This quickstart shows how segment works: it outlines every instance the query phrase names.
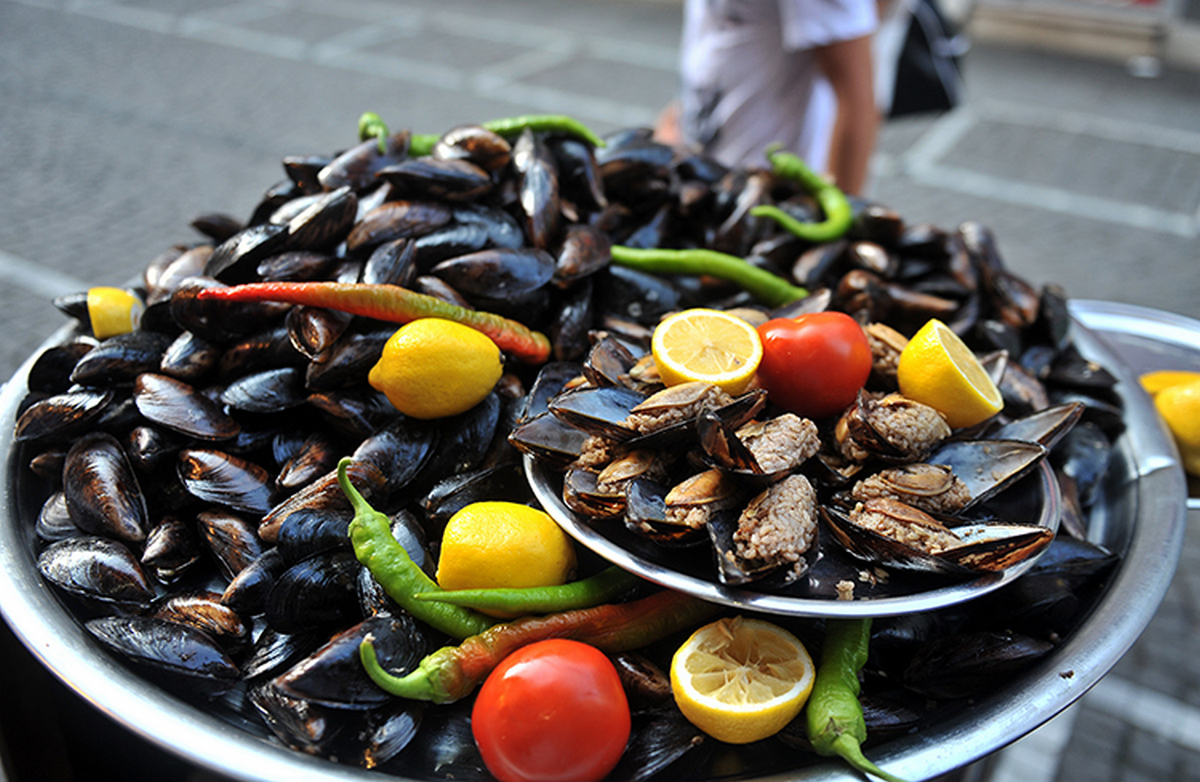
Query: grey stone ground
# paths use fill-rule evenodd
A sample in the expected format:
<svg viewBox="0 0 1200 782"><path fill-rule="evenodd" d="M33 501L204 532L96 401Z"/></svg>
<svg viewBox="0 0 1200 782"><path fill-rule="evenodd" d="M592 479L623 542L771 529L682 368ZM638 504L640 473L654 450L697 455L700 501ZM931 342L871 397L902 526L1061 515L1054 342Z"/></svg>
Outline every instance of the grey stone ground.
<svg viewBox="0 0 1200 782"><path fill-rule="evenodd" d="M376 109L393 125L431 133L468 121L541 110L575 114L601 131L651 122L673 91L680 8L673 2L512 0L420 0L319 2L256 0L0 1L0 273L1 375L7 377L64 318L47 303L54 295L129 280L170 244L197 239L187 223L204 210L246 215L266 188L281 178L284 155L331 152L349 143L360 111ZM913 220L951 226L971 218L993 227L1008 265L1035 283L1060 282L1072 296L1128 302L1200 319L1200 77L1168 70L1158 79L1135 79L1121 66L979 44L966 58L967 105L945 117L893 123L883 131L869 194ZM999 779L1120 782L1200 780L1200 521L1193 512L1176 581L1144 636L1106 679L1064 716L975 771ZM109 776L129 778L136 749L112 759Z"/></svg>

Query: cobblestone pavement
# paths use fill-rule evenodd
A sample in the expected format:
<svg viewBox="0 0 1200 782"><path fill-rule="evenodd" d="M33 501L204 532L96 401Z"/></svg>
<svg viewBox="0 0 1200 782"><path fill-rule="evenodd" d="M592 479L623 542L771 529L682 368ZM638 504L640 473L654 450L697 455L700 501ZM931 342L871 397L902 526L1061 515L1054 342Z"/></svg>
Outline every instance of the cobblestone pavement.
<svg viewBox="0 0 1200 782"><path fill-rule="evenodd" d="M427 133L461 122L534 111L569 112L602 131L650 123L673 92L680 7L673 2L518 0L343 0L329 3L291 0L0 0L0 279L0 320L8 337L0 346L0 375L7 377L48 334L66 322L47 300L95 284L122 284L173 243L196 240L188 221L205 210L247 215L266 187L282 178L282 157L341 149L365 108ZM966 58L967 103L945 117L889 123L882 135L869 194L912 220L948 226L975 219L992 226L1007 264L1034 283L1059 282L1075 297L1128 302L1200 319L1200 77L1168 71L1156 79L1136 79L1120 66L979 44ZM1193 511L1177 578L1143 637L1107 677L1075 706L1031 736L970 770L993 780L1172 780L1200 780L1200 520Z"/></svg>

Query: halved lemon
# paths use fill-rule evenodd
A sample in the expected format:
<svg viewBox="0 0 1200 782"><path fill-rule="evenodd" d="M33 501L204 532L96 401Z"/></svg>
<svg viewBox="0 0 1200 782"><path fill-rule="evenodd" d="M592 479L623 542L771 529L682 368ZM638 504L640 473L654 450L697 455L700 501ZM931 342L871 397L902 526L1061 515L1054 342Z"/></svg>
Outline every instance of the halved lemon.
<svg viewBox="0 0 1200 782"><path fill-rule="evenodd" d="M754 742L774 735L799 714L811 692L816 668L803 644L787 630L766 621L738 616L719 620L698 629L675 653L670 668L670 678L675 701L686 718L707 734L721 741L737 744Z"/></svg>
<svg viewBox="0 0 1200 782"><path fill-rule="evenodd" d="M930 319L911 339L900 355L897 372L900 391L904 396L932 407L942 413L952 428L970 427L983 422L1002 410L1004 402L1001 393L976 356L950 328L937 319Z"/></svg>
<svg viewBox="0 0 1200 782"><path fill-rule="evenodd" d="M1200 449L1200 379L1172 385L1154 395L1155 407L1166 423L1181 449L1185 447L1192 450Z"/></svg>
<svg viewBox="0 0 1200 782"><path fill-rule="evenodd" d="M669 316L657 325L652 336L652 352L660 377L667 386L685 382L702 381L716 385L733 395L741 394L751 384L762 357L762 344L756 329L748 322L736 316L719 310L696 308L682 311Z"/></svg>
<svg viewBox="0 0 1200 782"><path fill-rule="evenodd" d="M1140 383L1146 392L1152 396L1172 386L1200 380L1200 372L1181 370L1158 370L1142 374L1139 379Z"/></svg>

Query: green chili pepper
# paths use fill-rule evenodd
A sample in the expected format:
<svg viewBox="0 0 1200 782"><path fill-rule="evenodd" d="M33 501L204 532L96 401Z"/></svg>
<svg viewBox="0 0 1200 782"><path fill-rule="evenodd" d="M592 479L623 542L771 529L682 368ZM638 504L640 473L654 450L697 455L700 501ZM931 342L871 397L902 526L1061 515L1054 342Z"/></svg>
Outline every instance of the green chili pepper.
<svg viewBox="0 0 1200 782"><path fill-rule="evenodd" d="M708 275L734 282L769 306L776 307L807 297L809 292L804 288L793 285L782 278L732 255L705 249L639 249L615 244L611 249L613 262L619 265L656 274Z"/></svg>
<svg viewBox="0 0 1200 782"><path fill-rule="evenodd" d="M483 127L509 139L515 138L527 128L535 132L559 133L579 138L597 147L604 147L606 142L581 122L568 116L549 114L545 115L528 115L490 120L480 123ZM431 134L414 134L410 140L409 155L416 157L429 155L440 136Z"/></svg>
<svg viewBox="0 0 1200 782"><path fill-rule="evenodd" d="M786 230L799 237L814 242L827 242L842 237L850 227L853 217L851 204L844 193L836 186L811 170L797 155L772 147L767 149L767 156L776 174L798 183L814 196L824 213L824 220L816 223L801 222L777 207L770 205L759 205L750 210L750 215L773 218Z"/></svg>
<svg viewBox="0 0 1200 782"><path fill-rule="evenodd" d="M372 508L350 481L346 468L353 462L349 457L339 460L337 471L339 484L353 506L355 515L349 526L349 534L357 559L365 566L388 595L417 619L450 636L461 639L476 635L491 626L495 620L466 608L450 604L416 600L412 597L415 593L436 591L440 588L416 565L400 543L392 535L388 517Z"/></svg>
<svg viewBox="0 0 1200 782"><path fill-rule="evenodd" d="M360 140L365 141L371 138L378 138L379 152L386 153L387 126L379 115L373 112L364 112L360 117L358 123L358 129Z"/></svg>
<svg viewBox="0 0 1200 782"><path fill-rule="evenodd" d="M371 637L364 639L359 648L361 662L371 679L384 690L400 697L444 703L468 696L506 656L520 647L549 638L567 638L589 644L609 653L637 649L710 619L722 610L721 606L670 590L662 590L642 599L620 604L609 604L537 617L525 617L497 625L465 640L458 646L444 647L425 657L414 670L403 676L396 676L383 669L377 658Z"/></svg>
<svg viewBox="0 0 1200 782"><path fill-rule="evenodd" d="M861 747L867 736L862 707L858 697L860 690L858 674L867 661L871 618L832 620L827 622L820 663L812 690L806 705L807 733L814 748L820 755L841 757L858 770L892 782L905 781L880 769L863 755Z"/></svg>
<svg viewBox="0 0 1200 782"><path fill-rule="evenodd" d="M588 578L566 584L540 587L443 590L412 595L417 600L449 603L481 611L510 615L545 614L590 607L609 602L640 583L639 578L616 566L611 566Z"/></svg>

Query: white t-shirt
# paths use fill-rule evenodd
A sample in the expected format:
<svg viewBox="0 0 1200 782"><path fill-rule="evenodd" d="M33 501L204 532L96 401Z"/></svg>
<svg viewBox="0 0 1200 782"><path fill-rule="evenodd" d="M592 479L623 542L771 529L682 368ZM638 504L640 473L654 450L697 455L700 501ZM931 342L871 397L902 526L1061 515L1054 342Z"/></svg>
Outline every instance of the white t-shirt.
<svg viewBox="0 0 1200 782"><path fill-rule="evenodd" d="M764 148L775 141L802 157L815 170L824 173L837 106L834 92L817 67L811 48L872 34L878 23L875 0L686 0L681 48L681 129L685 142L700 145L711 156L726 165L765 166Z"/></svg>

